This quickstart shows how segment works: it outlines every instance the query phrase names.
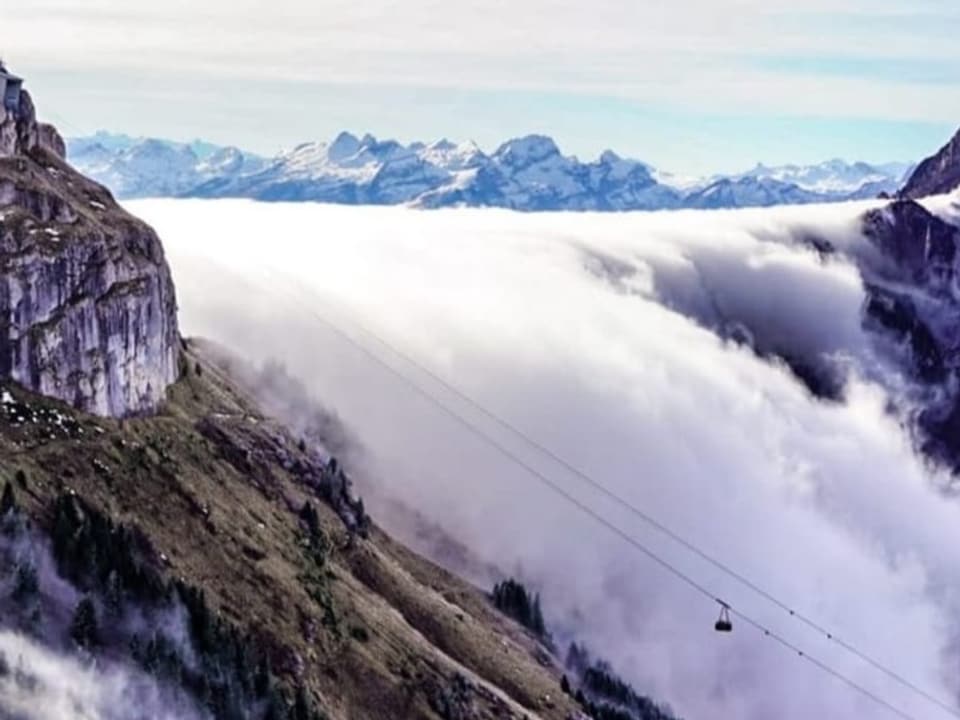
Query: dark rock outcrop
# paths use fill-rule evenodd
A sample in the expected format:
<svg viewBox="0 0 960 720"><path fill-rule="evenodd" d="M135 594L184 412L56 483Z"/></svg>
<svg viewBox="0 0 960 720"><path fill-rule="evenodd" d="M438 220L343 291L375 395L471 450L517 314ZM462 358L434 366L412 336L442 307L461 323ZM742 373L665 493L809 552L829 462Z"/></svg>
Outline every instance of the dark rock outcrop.
<svg viewBox="0 0 960 720"><path fill-rule="evenodd" d="M0 377L9 377L35 391L70 402L81 409L104 415L120 416L152 411L164 397L165 388L177 378L179 341L174 288L160 241L152 229L120 208L106 189L82 176L64 161L64 142L54 128L37 122L31 96L24 90L17 115L0 109Z"/></svg>
<svg viewBox="0 0 960 720"><path fill-rule="evenodd" d="M856 259L864 280L867 296L863 311L863 325L892 347L906 376L917 385L914 419L918 445L927 456L950 467L955 472L960 472L960 324L960 286L957 279L960 266L960 229L939 218L914 201L902 200L865 214L863 221L864 234L870 245Z"/></svg>
<svg viewBox="0 0 960 720"><path fill-rule="evenodd" d="M950 294L956 274L957 250L960 239L960 230L936 216L914 201L895 201L884 208L870 211L863 218L864 234L880 253L881 262L867 262L869 270L885 279L917 285L933 295Z"/></svg>
<svg viewBox="0 0 960 720"><path fill-rule="evenodd" d="M948 193L960 187L960 130L939 152L923 161L912 174L901 192L902 197L914 199L932 195Z"/></svg>

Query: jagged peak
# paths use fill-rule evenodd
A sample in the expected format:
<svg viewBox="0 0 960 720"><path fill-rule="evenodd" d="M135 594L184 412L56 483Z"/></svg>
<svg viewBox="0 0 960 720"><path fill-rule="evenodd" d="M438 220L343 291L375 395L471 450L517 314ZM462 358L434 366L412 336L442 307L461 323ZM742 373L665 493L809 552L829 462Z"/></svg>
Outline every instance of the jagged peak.
<svg viewBox="0 0 960 720"><path fill-rule="evenodd" d="M620 162L624 159L611 149L608 149L603 151L599 157L599 162L605 164L615 164Z"/></svg>
<svg viewBox="0 0 960 720"><path fill-rule="evenodd" d="M901 192L904 197L913 198L918 198L931 195L948 193L960 187L960 129L956 134L934 155L921 162L911 175Z"/></svg>
<svg viewBox="0 0 960 720"><path fill-rule="evenodd" d="M336 161L344 159L354 155L361 150L361 141L354 135L346 131L341 131L328 148L328 156L331 160Z"/></svg>
<svg viewBox="0 0 960 720"><path fill-rule="evenodd" d="M502 144L494 154L494 157L508 164L515 164L525 165L544 160L551 157L560 155L560 151L554 140L548 136L536 134L532 134L508 140Z"/></svg>
<svg viewBox="0 0 960 720"><path fill-rule="evenodd" d="M143 138L132 146L128 151L155 153L193 152L189 146L185 145L175 145L156 138Z"/></svg>
<svg viewBox="0 0 960 720"><path fill-rule="evenodd" d="M29 154L38 149L46 150L62 159L66 153L64 140L53 125L37 122L35 106L30 94L26 89L20 89L16 111L7 110L0 102L0 157L6 157Z"/></svg>
<svg viewBox="0 0 960 720"><path fill-rule="evenodd" d="M457 143L446 138L442 138L422 147L423 150L429 154L445 155L454 155L467 156L479 154L483 152L476 142L469 140ZM409 147L414 148L414 144Z"/></svg>

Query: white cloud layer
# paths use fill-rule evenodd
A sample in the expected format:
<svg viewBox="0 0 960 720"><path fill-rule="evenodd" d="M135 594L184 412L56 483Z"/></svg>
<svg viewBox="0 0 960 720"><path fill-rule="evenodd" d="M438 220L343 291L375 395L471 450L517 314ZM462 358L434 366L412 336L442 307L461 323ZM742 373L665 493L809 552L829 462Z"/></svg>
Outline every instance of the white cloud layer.
<svg viewBox="0 0 960 720"><path fill-rule="evenodd" d="M6 630L0 630L0 718L15 720L127 720L131 718L150 718L154 720L207 720L185 704L181 697L158 686L154 679L137 670L89 661L84 663L76 656L54 652L26 636Z"/></svg>
<svg viewBox="0 0 960 720"><path fill-rule="evenodd" d="M916 456L886 401L895 389L859 324L862 291L856 270L840 262L822 264L796 240L813 228L840 247L861 243L855 220L865 205L727 212L527 215L483 210L420 212L403 209L163 200L131 203L131 209L159 229L175 272L184 332L218 339L254 360L277 358L353 428L367 447L363 470L391 494L417 506L484 558L525 576L543 589L548 618L557 626L577 625L582 637L644 690L689 718L732 720L886 717L882 709L741 623L728 638L712 632L716 607L558 498L327 329L317 316L327 317L461 411L517 454L732 604L915 717L932 720L949 717L655 533L365 337L356 323L369 327L655 517L891 668L943 698L957 698L960 506L933 490L940 481ZM786 369L721 340L688 317L738 319L804 354L831 359L852 370L846 401L835 405L814 401Z"/></svg>

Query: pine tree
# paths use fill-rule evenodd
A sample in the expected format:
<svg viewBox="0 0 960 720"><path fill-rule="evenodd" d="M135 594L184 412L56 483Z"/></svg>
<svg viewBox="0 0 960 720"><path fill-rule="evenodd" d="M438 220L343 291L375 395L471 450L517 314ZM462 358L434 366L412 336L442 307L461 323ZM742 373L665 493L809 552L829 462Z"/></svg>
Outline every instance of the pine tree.
<svg viewBox="0 0 960 720"><path fill-rule="evenodd" d="M493 592L493 600L496 607L545 640L549 640L541 608L539 595L531 595L522 584L511 578L496 585Z"/></svg>
<svg viewBox="0 0 960 720"><path fill-rule="evenodd" d="M18 565L14 585L11 595L12 599L20 605L25 606L35 598L39 591L39 584L35 567L30 562L25 562Z"/></svg>
<svg viewBox="0 0 960 720"><path fill-rule="evenodd" d="M104 593L104 599L105 609L112 618L118 619L123 616L123 589L118 575L116 571L111 571L107 577L106 586Z"/></svg>
<svg viewBox="0 0 960 720"><path fill-rule="evenodd" d="M89 648L95 647L99 642L99 631L94 604L89 597L84 597L76 608L70 630L71 637L80 647Z"/></svg>
<svg viewBox="0 0 960 720"><path fill-rule="evenodd" d="M581 675L590 666L590 657L586 647L579 645L575 642L571 642L566 658L565 663L566 668L573 671L575 675Z"/></svg>
<svg viewBox="0 0 960 720"><path fill-rule="evenodd" d="M0 498L0 516L6 515L10 511L15 510L17 506L13 488L9 481L5 483L2 495Z"/></svg>
<svg viewBox="0 0 960 720"><path fill-rule="evenodd" d="M317 511L309 501L306 501L303 506L300 512L300 517L304 520L312 537L318 534L320 530L319 523L319 517Z"/></svg>
<svg viewBox="0 0 960 720"><path fill-rule="evenodd" d="M542 636L546 634L545 624L541 608L540 597L539 593L537 593L531 610L531 627L537 635Z"/></svg>
<svg viewBox="0 0 960 720"><path fill-rule="evenodd" d="M273 688L272 680L268 658L264 653L259 660L254 678L254 691L257 697L261 698L266 697L270 694Z"/></svg>
<svg viewBox="0 0 960 720"><path fill-rule="evenodd" d="M283 703L276 694L272 694L270 698L268 699L262 720L285 720L285 713L283 709Z"/></svg>
<svg viewBox="0 0 960 720"><path fill-rule="evenodd" d="M291 714L291 720L311 720L311 716L310 707L305 688L300 684L296 690L294 703Z"/></svg>
<svg viewBox="0 0 960 720"><path fill-rule="evenodd" d="M566 674L563 674L561 682L561 689L564 694L571 695L571 688L569 680Z"/></svg>

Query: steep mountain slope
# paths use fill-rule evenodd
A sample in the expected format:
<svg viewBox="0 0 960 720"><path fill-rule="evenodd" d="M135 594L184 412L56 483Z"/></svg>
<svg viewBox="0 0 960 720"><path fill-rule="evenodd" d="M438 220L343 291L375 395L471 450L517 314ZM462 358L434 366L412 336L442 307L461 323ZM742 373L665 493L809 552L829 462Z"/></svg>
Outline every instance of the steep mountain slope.
<svg viewBox="0 0 960 720"><path fill-rule="evenodd" d="M915 199L927 196L946 193L960 187L960 130L956 135L942 148L934 155L921 162L905 184L901 192L903 197Z"/></svg>
<svg viewBox="0 0 960 720"><path fill-rule="evenodd" d="M284 685L304 688L313 705L332 718L374 717L435 718L567 718L577 713L574 702L560 691L560 670L534 636L499 614L482 593L396 544L371 523L322 446L300 440L259 412L249 395L228 378L222 354L194 342L183 351L183 374L156 417L119 421L93 418L5 383L0 414L0 477L15 482L18 501L39 528L56 538L52 524L65 495L130 529L143 545L140 560L150 571L202 590L207 606L223 621L252 635L250 654L264 653ZM95 582L86 588L99 614L107 611L107 598ZM312 519L302 511L308 502L315 510ZM142 612L131 600L128 612Z"/></svg>
<svg viewBox="0 0 960 720"><path fill-rule="evenodd" d="M157 405L177 372L177 324L174 288L160 242L151 229L121 209L107 190L82 176L63 160L63 142L54 128L37 123L30 95L22 92L19 113L0 111L0 372L36 390L100 414L120 415L148 411Z"/></svg>
<svg viewBox="0 0 960 720"><path fill-rule="evenodd" d="M343 132L331 143L305 143L267 162L233 148L206 148L202 155L196 146L99 134L69 141L71 159L89 174L114 189L122 197L169 196L213 197L248 197L262 200L311 201L351 204L407 204L428 208L455 206L495 206L527 211L552 210L597 210L601 211L760 206L867 198L898 189L906 167L895 163L879 166L835 160L813 166L758 167L742 175L683 181L607 150L591 163L564 156L551 138L537 135L509 140L488 156L472 142L457 144L444 140L406 145Z"/></svg>

